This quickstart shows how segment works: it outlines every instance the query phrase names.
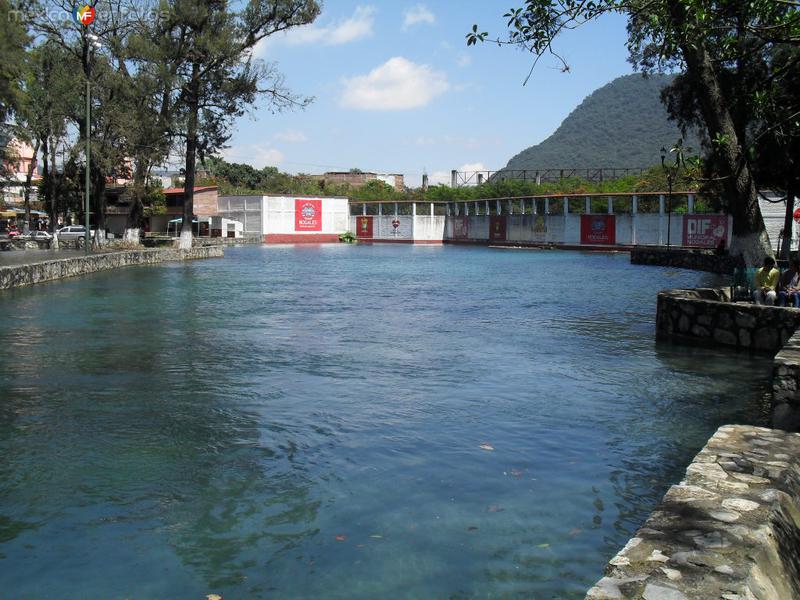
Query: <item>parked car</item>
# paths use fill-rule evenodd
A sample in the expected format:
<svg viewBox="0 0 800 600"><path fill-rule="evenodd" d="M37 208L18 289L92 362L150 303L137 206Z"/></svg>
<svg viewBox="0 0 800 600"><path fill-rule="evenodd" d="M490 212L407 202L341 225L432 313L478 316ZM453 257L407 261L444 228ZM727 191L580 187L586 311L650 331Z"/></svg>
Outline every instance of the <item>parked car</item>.
<svg viewBox="0 0 800 600"><path fill-rule="evenodd" d="M86 231L84 226L68 226L60 229L56 232L60 241L75 241L84 242L86 238Z"/></svg>
<svg viewBox="0 0 800 600"><path fill-rule="evenodd" d="M28 239L32 241L47 241L51 240L53 236L49 232L45 231L33 230L35 231L30 231L28 235Z"/></svg>

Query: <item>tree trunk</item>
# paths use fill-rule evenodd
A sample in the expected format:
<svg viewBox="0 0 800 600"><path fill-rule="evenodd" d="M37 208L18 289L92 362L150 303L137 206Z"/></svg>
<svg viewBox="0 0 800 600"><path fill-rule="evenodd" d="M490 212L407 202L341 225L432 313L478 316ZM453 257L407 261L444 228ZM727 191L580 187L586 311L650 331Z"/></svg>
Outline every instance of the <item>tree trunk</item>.
<svg viewBox="0 0 800 600"><path fill-rule="evenodd" d="M54 233L58 228L58 195L60 191L60 186L58 183L58 174L56 170L56 164L57 144L55 139L49 141L50 153L49 194L50 205L52 214L52 221L51 225ZM62 170L63 168L63 160L62 162Z"/></svg>
<svg viewBox="0 0 800 600"><path fill-rule="evenodd" d="M140 157L136 162L136 166L134 170L133 191L133 195L129 212L126 221L126 226L123 240L127 242L139 243L140 239L140 233L143 226L143 197L146 187L146 170L145 161Z"/></svg>
<svg viewBox="0 0 800 600"><path fill-rule="evenodd" d="M54 205L52 200L52 196L49 149L49 139L46 135L42 141L43 171L42 170L43 187L44 203L47 209L49 218L49 229L52 234L54 231L55 216Z"/></svg>
<svg viewBox="0 0 800 600"><path fill-rule="evenodd" d="M92 180L92 192L93 200L92 202L95 214L95 234L92 242L94 247L101 247L105 244L106 238L106 205L105 196L106 178L99 168L92 170L91 178Z"/></svg>
<svg viewBox="0 0 800 600"><path fill-rule="evenodd" d="M192 77L190 84L188 103L189 109L187 129L187 139L185 173L183 219L179 245L180 249L191 249L192 241L193 197L195 179L199 108L199 92L200 88L199 75L199 65L196 61L192 66Z"/></svg>
<svg viewBox="0 0 800 600"><path fill-rule="evenodd" d="M711 57L701 39L684 34L680 42L681 53L686 64L688 78L698 98L701 111L709 136L719 157L723 191L728 202L729 211L733 218L733 236L729 253L734 256L741 255L748 266L760 265L766 255L773 254L760 210L757 189L730 111ZM687 17L685 5L678 0L668 0L668 6L670 17L677 31L685 32Z"/></svg>
<svg viewBox="0 0 800 600"><path fill-rule="evenodd" d="M34 146L32 159L27 169L24 193L25 221L23 227L23 234L27 235L30 231L31 212L30 199L30 191L33 173L36 167L38 153L40 145L40 140L37 138Z"/></svg>

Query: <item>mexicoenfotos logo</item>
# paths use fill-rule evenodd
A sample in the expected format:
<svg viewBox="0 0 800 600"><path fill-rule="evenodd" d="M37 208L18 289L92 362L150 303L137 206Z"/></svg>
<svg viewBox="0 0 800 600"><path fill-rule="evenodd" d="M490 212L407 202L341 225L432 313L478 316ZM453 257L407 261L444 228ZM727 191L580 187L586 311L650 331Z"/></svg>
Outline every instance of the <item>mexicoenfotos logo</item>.
<svg viewBox="0 0 800 600"><path fill-rule="evenodd" d="M84 5L82 8L76 5L73 10L73 17L75 21L84 26L90 25L95 20L95 9L88 5Z"/></svg>

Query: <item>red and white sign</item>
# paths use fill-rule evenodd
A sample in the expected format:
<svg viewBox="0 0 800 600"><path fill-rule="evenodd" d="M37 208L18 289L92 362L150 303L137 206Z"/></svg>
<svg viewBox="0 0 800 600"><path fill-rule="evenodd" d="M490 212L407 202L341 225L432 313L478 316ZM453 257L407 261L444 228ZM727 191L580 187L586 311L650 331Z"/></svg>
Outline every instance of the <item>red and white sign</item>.
<svg viewBox="0 0 800 600"><path fill-rule="evenodd" d="M507 233L507 221L505 216L490 216L489 229L489 241L505 241Z"/></svg>
<svg viewBox="0 0 800 600"><path fill-rule="evenodd" d="M468 239L469 235L469 217L465 216L457 216L453 218L453 239Z"/></svg>
<svg viewBox="0 0 800 600"><path fill-rule="evenodd" d="M373 216L360 216L356 218L356 234L357 238L362 238L369 239L373 238Z"/></svg>
<svg viewBox="0 0 800 600"><path fill-rule="evenodd" d="M688 246L713 248L718 246L720 240L724 240L727 244L728 232L728 219L727 215L685 215L683 220L684 224L683 229L683 245Z"/></svg>
<svg viewBox="0 0 800 600"><path fill-rule="evenodd" d="M318 199L313 200L307 199L295 199L295 231L322 231L322 200Z"/></svg>
<svg viewBox="0 0 800 600"><path fill-rule="evenodd" d="M616 243L615 220L615 215L581 215L581 244L594 245L613 245Z"/></svg>
<svg viewBox="0 0 800 600"><path fill-rule="evenodd" d="M799 208L795 210L793 214L793 217L796 223L800 224L800 208Z"/></svg>

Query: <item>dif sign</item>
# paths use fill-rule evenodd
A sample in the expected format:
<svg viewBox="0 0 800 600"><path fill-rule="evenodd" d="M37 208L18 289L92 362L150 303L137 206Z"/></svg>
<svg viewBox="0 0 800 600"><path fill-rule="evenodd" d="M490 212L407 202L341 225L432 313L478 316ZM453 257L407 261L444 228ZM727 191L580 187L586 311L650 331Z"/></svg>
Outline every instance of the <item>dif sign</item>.
<svg viewBox="0 0 800 600"><path fill-rule="evenodd" d="M721 240L725 240L726 244L728 239L728 215L684 215L683 222L683 246L715 248Z"/></svg>

